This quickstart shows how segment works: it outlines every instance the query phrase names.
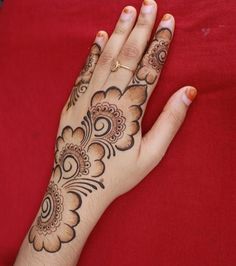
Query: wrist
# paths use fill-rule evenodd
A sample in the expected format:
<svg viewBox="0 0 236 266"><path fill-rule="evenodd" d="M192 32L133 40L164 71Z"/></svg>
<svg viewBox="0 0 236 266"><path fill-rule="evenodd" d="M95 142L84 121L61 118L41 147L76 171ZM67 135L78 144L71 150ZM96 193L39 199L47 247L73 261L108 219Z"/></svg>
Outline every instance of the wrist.
<svg viewBox="0 0 236 266"><path fill-rule="evenodd" d="M103 185L97 183L97 185L93 185L95 190L88 193L82 194L75 191L66 189L61 180L61 176L55 170L52 177L46 192L39 211L25 239L16 261L16 265L25 265L26 260L29 265L40 265L41 262L44 265L75 265L78 260L83 247L90 233L96 224L100 217L112 200L107 195L105 196L103 192ZM59 264L54 264L56 260ZM87 184L83 184L84 188ZM24 262L20 261L24 258Z"/></svg>

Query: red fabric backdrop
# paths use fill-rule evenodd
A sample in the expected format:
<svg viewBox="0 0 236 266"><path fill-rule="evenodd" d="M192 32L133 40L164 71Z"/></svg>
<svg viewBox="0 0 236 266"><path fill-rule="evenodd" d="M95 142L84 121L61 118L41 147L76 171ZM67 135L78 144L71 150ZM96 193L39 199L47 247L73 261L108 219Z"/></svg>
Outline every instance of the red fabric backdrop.
<svg viewBox="0 0 236 266"><path fill-rule="evenodd" d="M105 213L89 238L82 254L79 265L116 266L144 265L173 266L232 266L236 265L236 178L234 170L235 126L235 92L236 78L235 73L236 63L235 52L236 42L235 38L236 22L235 17L236 5L235 1L209 0L192 1L182 0L159 0L159 19L166 11L175 15L177 27L176 33L163 75L149 105L143 124L145 131L152 125L169 96L177 89L186 84L192 84L199 89L198 98L191 108L187 119L160 165L134 190L115 201ZM97 31L103 29L111 32L122 8L129 3L139 9L141 3L137 0L108 1L110 0L90 1L68 0L61 1L7 0L0 12L0 176L1 215L0 224L1 235L0 248L1 265L12 265L22 240L36 213L47 185L52 164L54 146L60 111L69 93L76 76L86 57L90 45Z"/></svg>

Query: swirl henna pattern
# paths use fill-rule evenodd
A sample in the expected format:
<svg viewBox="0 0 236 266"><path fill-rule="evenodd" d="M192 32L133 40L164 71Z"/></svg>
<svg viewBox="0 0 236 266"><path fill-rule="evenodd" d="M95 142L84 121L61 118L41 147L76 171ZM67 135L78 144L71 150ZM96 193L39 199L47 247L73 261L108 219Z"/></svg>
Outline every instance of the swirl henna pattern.
<svg viewBox="0 0 236 266"><path fill-rule="evenodd" d="M71 241L75 236L75 232L74 228L79 222L79 216L76 211L80 206L82 202L80 194L70 191L65 190L62 185L58 182L62 177L62 173L60 167L56 167L53 172L52 179L49 185L43 200L41 207L40 214L36 220L35 225L31 229L29 235L29 242L33 244L34 249L37 251L44 249L49 252L54 252L59 250L61 246L61 243L65 243Z"/></svg>
<svg viewBox="0 0 236 266"><path fill-rule="evenodd" d="M170 29L168 28L161 28L156 32L149 49L148 50L137 69L136 74L134 77L133 82L136 83L140 83L140 81L145 81L148 85L154 84L160 74L162 68L165 62L167 55L170 42L172 38L172 33Z"/></svg>
<svg viewBox="0 0 236 266"><path fill-rule="evenodd" d="M100 177L105 171L105 164L103 160L105 157L108 159L116 155L117 151L125 151L131 149L134 144L134 135L139 131L140 127L139 121L143 112L141 107L145 102L147 98L147 85L132 85L127 87L124 92L115 87L111 87L104 91L99 91L94 94L87 112L82 121L81 126L73 129L69 125L63 129L61 135L56 139L55 164L51 180L43 200L40 211L35 223L31 228L28 236L29 242L33 244L33 248L37 251L57 252L61 247L62 243L66 243L71 241L76 237L75 228L79 223L80 219L78 211L82 204L82 199L95 190L105 188L103 181Z"/></svg>
<svg viewBox="0 0 236 266"><path fill-rule="evenodd" d="M90 53L82 70L79 76L76 81L71 93L68 104L67 105L67 110L76 103L78 99L87 89L90 81L92 77L92 75L98 60L101 53L101 47L96 43L94 43L91 48Z"/></svg>

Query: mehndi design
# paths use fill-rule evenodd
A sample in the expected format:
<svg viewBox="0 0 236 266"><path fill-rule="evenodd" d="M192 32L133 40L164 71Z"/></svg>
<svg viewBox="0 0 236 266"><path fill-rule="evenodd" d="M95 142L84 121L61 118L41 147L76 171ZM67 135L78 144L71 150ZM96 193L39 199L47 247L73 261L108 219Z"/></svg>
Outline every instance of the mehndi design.
<svg viewBox="0 0 236 266"><path fill-rule="evenodd" d="M105 160L115 156L117 152L131 149L134 144L134 135L138 133L140 129L140 119L143 113L142 105L147 101L147 89L150 84L154 84L157 79L166 58L167 52L172 35L171 31L167 28L162 28L156 33L151 45L137 69L132 85L128 86L123 93L118 87L111 87L104 91L99 91L95 92L91 99L90 105L81 123L81 126L74 129L68 126L63 129L61 135L57 137L55 155L55 164L52 177L42 203L40 211L35 223L31 228L28 236L29 242L33 244L33 248L37 251L57 252L61 248L61 244L72 241L76 236L75 228L79 223L80 219L78 211L82 204L82 199L95 190L104 189L104 181L101 177L105 171ZM85 92L92 75L94 68L99 56L100 49L97 45L93 45L92 51L82 72L72 92L68 108L76 103L80 94Z"/></svg>
<svg viewBox="0 0 236 266"><path fill-rule="evenodd" d="M134 78L134 83L140 83L140 81L144 81L148 84L154 84L160 74L162 68L165 62L167 55L169 46L172 36L170 29L166 28L162 28L156 32L151 44L150 47L147 52L144 56L140 64L137 69L136 74Z"/></svg>
<svg viewBox="0 0 236 266"><path fill-rule="evenodd" d="M82 197L86 196L94 190L105 188L103 180L98 178L105 172L105 164L103 160L106 154L108 159L112 156L116 155L117 150L124 151L130 149L134 144L134 136L140 129L139 120L142 114L141 104L143 105L147 97L147 86L141 85L130 85L123 93L118 88L114 87L109 88L105 91L98 91L93 95L89 109L86 115L81 123L81 127L74 129L68 126L63 129L61 135L57 138L55 156L55 165L52 178L42 203L40 213L35 223L32 227L29 233L29 242L33 244L34 249L37 251L45 250L49 252L55 252L59 250L62 243L70 242L75 236L75 231L74 227L79 223L79 215L77 211L80 207L82 203Z"/></svg>
<svg viewBox="0 0 236 266"><path fill-rule="evenodd" d="M98 44L94 43L91 48L90 54L89 55L84 66L79 76L76 81L71 93L69 101L67 106L67 110L76 103L78 99L87 89L90 81L92 77L92 75L98 60L101 53L101 48Z"/></svg>

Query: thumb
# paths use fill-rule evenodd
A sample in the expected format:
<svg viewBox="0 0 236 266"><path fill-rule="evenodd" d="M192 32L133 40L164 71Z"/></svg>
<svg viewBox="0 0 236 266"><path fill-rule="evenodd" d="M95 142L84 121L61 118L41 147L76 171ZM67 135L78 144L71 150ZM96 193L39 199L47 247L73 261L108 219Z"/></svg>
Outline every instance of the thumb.
<svg viewBox="0 0 236 266"><path fill-rule="evenodd" d="M175 135L179 129L185 118L188 108L197 95L197 90L193 87L187 86L180 89L171 96L164 108L162 112L156 121L153 126L146 135L142 138L140 153L139 158L141 161L141 163L148 172L152 170L160 161L166 152L167 149Z"/></svg>

